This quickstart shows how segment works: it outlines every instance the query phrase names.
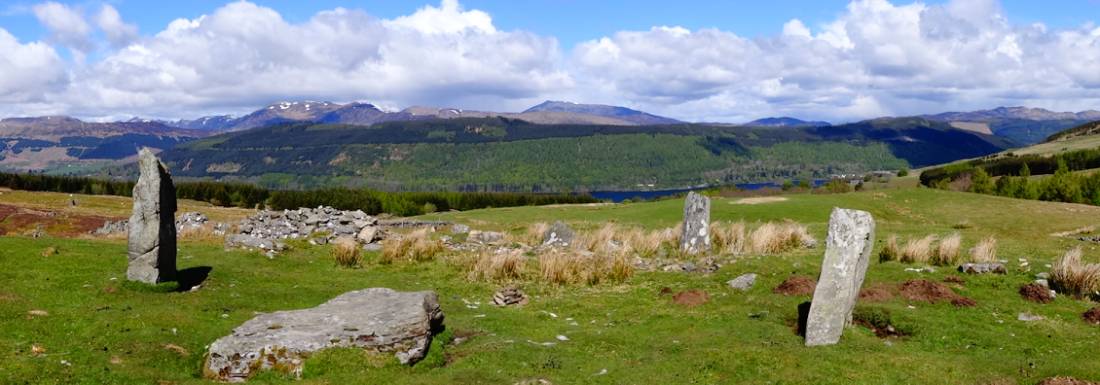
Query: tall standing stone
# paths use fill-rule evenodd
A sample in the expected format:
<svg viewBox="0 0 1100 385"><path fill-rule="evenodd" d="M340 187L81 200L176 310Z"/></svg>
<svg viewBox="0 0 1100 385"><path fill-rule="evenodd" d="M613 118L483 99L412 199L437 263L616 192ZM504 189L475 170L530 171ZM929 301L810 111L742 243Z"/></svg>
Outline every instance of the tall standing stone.
<svg viewBox="0 0 1100 385"><path fill-rule="evenodd" d="M701 252L709 251L710 247L709 227L710 219L710 199L693 191L688 193L685 201L684 212L684 218L681 237L681 250L690 254L694 254Z"/></svg>
<svg viewBox="0 0 1100 385"><path fill-rule="evenodd" d="M821 271L806 320L805 339L806 346L827 345L838 343L846 324L851 323L851 315L867 270L874 241L874 221L870 214L864 211L835 208L831 213L826 240L826 249Z"/></svg>
<svg viewBox="0 0 1100 385"><path fill-rule="evenodd" d="M166 166L147 148L142 148L139 152L139 160L140 176L133 189L133 211L129 220L128 239L128 260L127 279L153 284L176 279L176 233L175 220L176 202L175 189Z"/></svg>

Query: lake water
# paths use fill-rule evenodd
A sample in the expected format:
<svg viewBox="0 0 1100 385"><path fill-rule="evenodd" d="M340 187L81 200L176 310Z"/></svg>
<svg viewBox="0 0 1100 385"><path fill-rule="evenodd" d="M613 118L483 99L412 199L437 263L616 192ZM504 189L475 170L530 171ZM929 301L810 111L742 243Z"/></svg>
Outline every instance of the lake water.
<svg viewBox="0 0 1100 385"><path fill-rule="evenodd" d="M674 189L670 190L648 190L626 191L596 191L590 192L591 197L601 200L608 200L614 202L621 202L628 199L633 200L637 198L648 200L683 194L697 189ZM757 190L767 188L781 188L783 183L769 182L764 182L760 183L752 183L736 184L736 187L743 190ZM813 186L818 187L828 181L825 179L813 180ZM796 185L799 182L795 181Z"/></svg>

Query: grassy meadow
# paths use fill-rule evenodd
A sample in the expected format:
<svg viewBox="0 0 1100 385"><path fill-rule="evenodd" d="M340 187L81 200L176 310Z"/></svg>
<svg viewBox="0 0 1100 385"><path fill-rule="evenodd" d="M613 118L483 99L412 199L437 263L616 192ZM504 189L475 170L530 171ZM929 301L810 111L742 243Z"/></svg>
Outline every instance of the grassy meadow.
<svg viewBox="0 0 1100 385"><path fill-rule="evenodd" d="M0 237L0 382L18 384L205 384L200 371L206 346L259 312L312 307L348 290L382 286L402 290L436 290L446 317L446 331L435 340L427 358L411 368L396 364L396 360L349 349L328 351L310 357L300 382L275 372L262 373L248 382L259 384L513 384L538 378L561 384L1031 384L1059 375L1100 381L1100 360L1095 359L1100 327L1083 322L1081 314L1097 304L1060 295L1047 305L1025 301L1016 291L1066 250L1083 245L1084 261L1100 261L1095 245L1055 234L1099 224L1100 207L1012 199L983 195L907 187L831 195L795 194L767 200L713 198L711 220L756 223L790 220L806 225L820 246L770 255L722 256L727 263L711 274L638 271L621 283L558 285L531 278L514 281L531 297L529 305L501 308L490 305L492 293L510 282L473 281L446 251L429 261L380 263L380 252L365 253L359 269L338 266L329 247L290 241L292 249L270 258L258 253L224 249L218 241L181 239L178 266L190 273L210 271L196 291L176 292L170 283L156 287L125 283L125 240ZM910 336L879 338L868 327L850 325L838 345L806 348L795 331L798 305L811 296L783 296L771 290L792 275L818 276L828 215L833 207L868 210L877 222L875 256L893 233L903 240L960 233L962 254L986 237L995 237L997 259L1007 261L1008 275L960 275L950 267L936 267L934 272L906 271L927 265L872 261L864 286L894 287L911 278L943 282L945 277L959 275L965 283L946 283L958 294L976 300L974 308L914 301L899 297L860 302L856 310L888 313L893 324L905 327ZM681 199L642 203L522 207L441 213L424 216L521 236L532 223L562 220L584 233L610 223L654 230L676 226L682 215ZM125 197L77 197L82 204L68 209L67 197L9 191L0 196L0 203L121 217L129 213ZM710 301L693 307L676 304L663 291L705 290ZM725 281L749 272L759 274L756 285L745 293L728 288ZM236 219L246 212L193 206L213 218ZM1025 311L1045 318L1031 323L1016 320Z"/></svg>

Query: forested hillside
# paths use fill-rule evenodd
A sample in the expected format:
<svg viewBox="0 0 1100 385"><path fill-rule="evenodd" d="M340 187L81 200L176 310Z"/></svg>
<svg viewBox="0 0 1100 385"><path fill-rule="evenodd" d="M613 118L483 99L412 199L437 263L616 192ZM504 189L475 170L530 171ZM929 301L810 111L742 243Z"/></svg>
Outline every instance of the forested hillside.
<svg viewBox="0 0 1100 385"><path fill-rule="evenodd" d="M162 154L176 175L255 182L274 187L309 188L321 185L368 186L390 190L551 191L663 188L800 178L822 178L832 174L915 167L988 154L1004 149L1006 144L994 137L954 129L945 124L919 119L885 119L831 127L748 127L684 124L645 126L577 125L540 125L508 118L459 118L455 119L380 123L369 127L307 123L285 124L216 136L184 144Z"/></svg>

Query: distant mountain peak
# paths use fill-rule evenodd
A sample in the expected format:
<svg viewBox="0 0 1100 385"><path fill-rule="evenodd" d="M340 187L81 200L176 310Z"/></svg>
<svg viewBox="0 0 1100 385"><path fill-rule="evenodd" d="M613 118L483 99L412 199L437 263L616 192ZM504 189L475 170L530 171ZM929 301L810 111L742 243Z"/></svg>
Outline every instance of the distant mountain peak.
<svg viewBox="0 0 1100 385"><path fill-rule="evenodd" d="M661 124L672 124L683 123L678 120L651 114L641 111L619 106L614 106L598 104L586 104L564 101L557 101L547 100L524 111L521 114L544 112L551 112L581 114L600 116L604 117L617 119L631 123L644 125Z"/></svg>

